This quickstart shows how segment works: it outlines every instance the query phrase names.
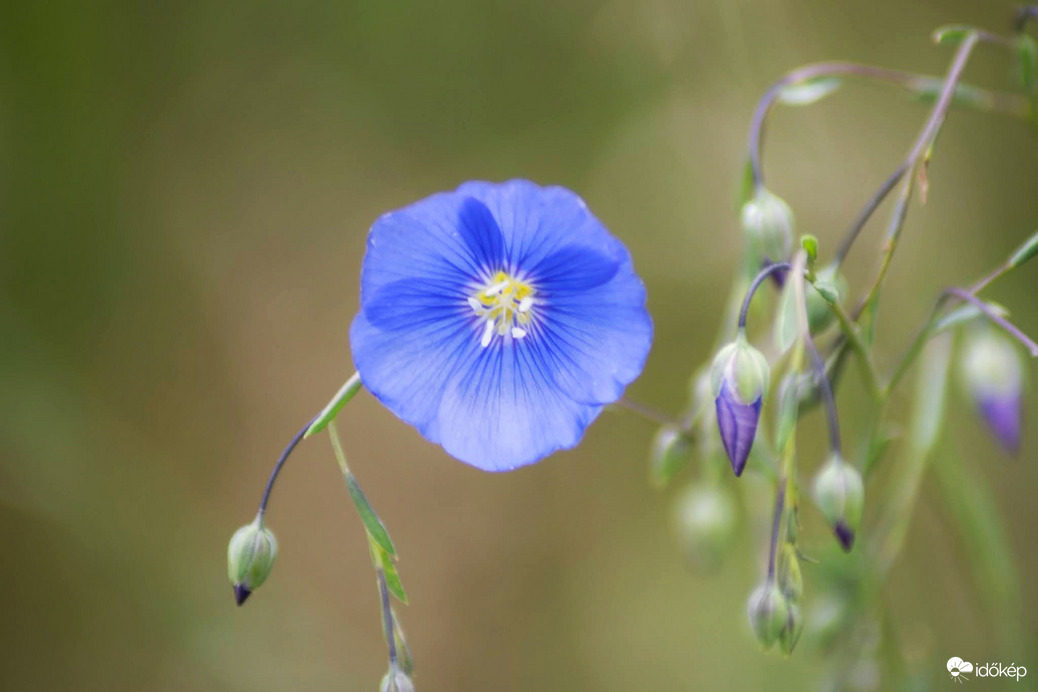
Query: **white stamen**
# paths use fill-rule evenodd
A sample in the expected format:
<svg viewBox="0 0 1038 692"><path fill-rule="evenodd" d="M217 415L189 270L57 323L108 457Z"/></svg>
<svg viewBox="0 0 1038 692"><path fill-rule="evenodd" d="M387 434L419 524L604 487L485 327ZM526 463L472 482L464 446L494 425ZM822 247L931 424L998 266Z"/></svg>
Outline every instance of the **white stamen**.
<svg viewBox="0 0 1038 692"><path fill-rule="evenodd" d="M527 335L527 331L524 329L516 327L511 328L511 336L515 339L521 339Z"/></svg>
<svg viewBox="0 0 1038 692"><path fill-rule="evenodd" d="M476 313L481 315L484 309L481 303L474 297L468 297L468 302L471 307Z"/></svg>
<svg viewBox="0 0 1038 692"><path fill-rule="evenodd" d="M490 345L494 332L494 321L490 320L486 321L484 331L481 340L481 346L485 348Z"/></svg>
<svg viewBox="0 0 1038 692"><path fill-rule="evenodd" d="M502 291L508 286L509 282L507 281L503 281L489 287L484 291L484 295L491 297L498 294Z"/></svg>
<svg viewBox="0 0 1038 692"><path fill-rule="evenodd" d="M533 305L534 300L532 296L527 296L522 299L519 304L518 309L518 313L524 313L528 312Z"/></svg>

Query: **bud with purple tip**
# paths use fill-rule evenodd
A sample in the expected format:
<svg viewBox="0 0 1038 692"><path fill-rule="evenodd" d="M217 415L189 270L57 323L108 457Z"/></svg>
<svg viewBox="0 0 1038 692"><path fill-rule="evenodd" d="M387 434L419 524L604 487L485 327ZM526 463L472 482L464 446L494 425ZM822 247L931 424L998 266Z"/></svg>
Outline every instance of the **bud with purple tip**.
<svg viewBox="0 0 1038 692"><path fill-rule="evenodd" d="M758 642L766 649L771 648L779 639L789 620L789 605L786 597L775 583L769 580L754 590L751 595L747 604L750 623Z"/></svg>
<svg viewBox="0 0 1038 692"><path fill-rule="evenodd" d="M1014 344L1000 332L990 328L984 328L970 334L964 348L962 363L962 377L967 389L974 400L981 415L998 442L1011 454L1019 451L1022 414L1023 367L1019 353Z"/></svg>
<svg viewBox="0 0 1038 692"><path fill-rule="evenodd" d="M753 444L759 420L763 398L766 394L770 373L768 364L764 356L747 342L744 332L740 332L736 340L722 349L713 361L711 379L715 399L717 420L722 441L736 476L741 476Z"/></svg>
<svg viewBox="0 0 1038 692"><path fill-rule="evenodd" d="M838 452L834 452L816 476L814 487L815 501L832 528L844 551L848 552L852 549L856 534L861 522L864 498L864 487L861 475L856 468L844 461Z"/></svg>
<svg viewBox="0 0 1038 692"><path fill-rule="evenodd" d="M277 555L278 545L273 533L263 525L262 518L258 515L253 522L238 529L232 537L228 547L228 574L234 590L237 605L242 605L252 592L262 584L270 574Z"/></svg>
<svg viewBox="0 0 1038 692"><path fill-rule="evenodd" d="M788 259L792 250L794 221L792 211L787 203L761 186L749 201L745 203L741 211L741 223L751 248L762 264L769 262L781 262Z"/></svg>

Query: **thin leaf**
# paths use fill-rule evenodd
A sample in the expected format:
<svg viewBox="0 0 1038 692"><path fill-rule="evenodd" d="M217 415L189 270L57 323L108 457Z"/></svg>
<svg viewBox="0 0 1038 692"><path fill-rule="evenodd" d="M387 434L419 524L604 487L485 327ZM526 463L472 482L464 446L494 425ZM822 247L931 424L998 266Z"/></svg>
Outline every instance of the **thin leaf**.
<svg viewBox="0 0 1038 692"><path fill-rule="evenodd" d="M754 177L752 161L747 157L741 175L737 192L737 210L741 210L743 206L753 198L755 191Z"/></svg>
<svg viewBox="0 0 1038 692"><path fill-rule="evenodd" d="M939 333L984 316L983 312L975 305L967 303L958 307L951 311L935 323L934 328L934 334ZM988 302L994 312L1004 317L1008 316L1008 310L1002 306L992 302Z"/></svg>
<svg viewBox="0 0 1038 692"><path fill-rule="evenodd" d="M778 96L779 103L790 106L803 106L815 103L835 92L842 84L842 80L837 77L821 77L795 83L782 88Z"/></svg>
<svg viewBox="0 0 1038 692"><path fill-rule="evenodd" d="M781 296L774 326L774 337L776 346L780 353L785 353L797 339L798 333L797 311L795 303L795 295L792 289L793 281L787 281Z"/></svg>
<svg viewBox="0 0 1038 692"><path fill-rule="evenodd" d="M356 478L352 472L347 471L344 475L345 482L350 496L368 533L378 546L390 556L396 558L397 552L383 524L365 496Z"/></svg>
<svg viewBox="0 0 1038 692"><path fill-rule="evenodd" d="M385 576L387 589L400 603L408 604L408 599L401 582L396 565L391 556L386 553L380 546L376 546L377 552L381 567Z"/></svg>
<svg viewBox="0 0 1038 692"><path fill-rule="evenodd" d="M308 438L324 429L336 417L339 412L356 394L362 386L359 372L355 372L344 384L332 399L325 407L310 426L303 437Z"/></svg>
<svg viewBox="0 0 1038 692"><path fill-rule="evenodd" d="M1016 250L1009 261L1009 265L1014 268L1018 267L1038 255L1038 231Z"/></svg>
<svg viewBox="0 0 1038 692"><path fill-rule="evenodd" d="M1023 34L1016 39L1016 49L1018 61L1018 74L1022 88L1026 91L1034 91L1038 85L1038 43L1031 35Z"/></svg>
<svg viewBox="0 0 1038 692"><path fill-rule="evenodd" d="M933 34L933 39L936 44L958 44L970 34L976 32L975 28L964 25L949 25L938 28Z"/></svg>

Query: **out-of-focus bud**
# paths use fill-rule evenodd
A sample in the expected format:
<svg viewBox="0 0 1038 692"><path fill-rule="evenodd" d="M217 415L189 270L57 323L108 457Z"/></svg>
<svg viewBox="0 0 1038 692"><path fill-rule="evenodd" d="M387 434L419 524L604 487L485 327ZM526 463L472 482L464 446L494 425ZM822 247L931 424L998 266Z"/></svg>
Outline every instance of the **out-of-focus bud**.
<svg viewBox="0 0 1038 692"><path fill-rule="evenodd" d="M763 399L767 392L770 370L764 356L747 342L744 334L740 333L736 340L722 349L715 358L711 372L711 380L715 401L718 426L722 441L736 476L740 476L744 468L754 441Z"/></svg>
<svg viewBox="0 0 1038 692"><path fill-rule="evenodd" d="M752 593L748 602L748 613L751 626L758 641L765 649L771 648L778 640L783 630L787 625L789 610L789 606L786 598L775 584L769 581L756 588Z"/></svg>
<svg viewBox="0 0 1038 692"><path fill-rule="evenodd" d="M826 297L838 304L848 290L848 284L836 265L832 264L816 272L816 279L813 285L808 284L805 296L805 303L809 326L812 333L817 333L823 330L832 322L833 314ZM826 294L824 298L822 293Z"/></svg>
<svg viewBox="0 0 1038 692"><path fill-rule="evenodd" d="M777 583L780 589L790 602L795 603L803 597L803 580L796 548L793 544L787 542L782 547L777 560Z"/></svg>
<svg viewBox="0 0 1038 692"><path fill-rule="evenodd" d="M677 472L689 462L692 456L692 446L690 438L672 425L664 425L657 432L653 440L650 451L650 481L658 487L665 486Z"/></svg>
<svg viewBox="0 0 1038 692"><path fill-rule="evenodd" d="M787 203L761 186L749 201L744 204L741 213L741 223L751 248L761 263L786 261L790 256L792 250L794 222L792 211Z"/></svg>
<svg viewBox="0 0 1038 692"><path fill-rule="evenodd" d="M779 635L779 647L781 652L785 655L790 655L795 648L803 631L804 625L804 618L802 614L800 606L791 602L788 606L788 612L785 625Z"/></svg>
<svg viewBox="0 0 1038 692"><path fill-rule="evenodd" d="M240 607L250 594L266 580L270 573L277 555L278 545L273 533L263 525L261 518L258 516L253 522L237 530L230 541L228 548L228 575L234 589L236 602Z"/></svg>
<svg viewBox="0 0 1038 692"><path fill-rule="evenodd" d="M824 650L833 644L845 629L850 615L848 605L843 597L833 594L825 594L812 598L806 619L809 638Z"/></svg>
<svg viewBox="0 0 1038 692"><path fill-rule="evenodd" d="M381 692L414 692L415 688L413 682L410 677L401 670L392 666L391 668L384 676L381 682L380 688Z"/></svg>
<svg viewBox="0 0 1038 692"><path fill-rule="evenodd" d="M963 353L961 370L964 383L985 422L1001 446L1012 454L1019 451L1022 414L1023 380L1023 366L1018 350L1010 339L992 328L983 328L973 332L968 336Z"/></svg>
<svg viewBox="0 0 1038 692"><path fill-rule="evenodd" d="M688 488L679 498L675 508L675 522L682 546L694 564L702 570L715 570L720 564L733 536L737 520L737 514L735 504L730 495L717 485L695 485Z"/></svg>
<svg viewBox="0 0 1038 692"><path fill-rule="evenodd" d="M856 534L861 522L864 499L864 487L861 475L856 468L844 461L835 451L817 475L814 484L814 494L816 503L831 526L844 551L848 552L852 549Z"/></svg>

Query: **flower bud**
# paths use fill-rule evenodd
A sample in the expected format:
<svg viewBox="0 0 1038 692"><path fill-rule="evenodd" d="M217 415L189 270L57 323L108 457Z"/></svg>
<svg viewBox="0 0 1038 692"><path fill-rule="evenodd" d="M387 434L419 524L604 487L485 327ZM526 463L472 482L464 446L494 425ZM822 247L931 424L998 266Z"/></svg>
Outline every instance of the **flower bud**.
<svg viewBox="0 0 1038 692"><path fill-rule="evenodd" d="M779 635L779 647L781 652L785 655L790 655L796 646L802 633L804 626L804 618L799 605L791 603L788 606L788 612L785 624Z"/></svg>
<svg viewBox="0 0 1038 692"><path fill-rule="evenodd" d="M264 582L271 572L277 553L277 542L271 531L263 526L262 521L258 515L255 521L238 529L232 537L228 547L228 575L233 586L237 605L242 605L249 595Z"/></svg>
<svg viewBox="0 0 1038 692"><path fill-rule="evenodd" d="M1023 367L1018 350L1008 337L991 328L984 328L970 334L964 347L961 370L964 383L986 424L1002 447L1012 454L1019 450L1022 414Z"/></svg>
<svg viewBox="0 0 1038 692"><path fill-rule="evenodd" d="M751 249L758 258L761 264L768 262L782 262L789 258L792 250L794 221L792 211L787 203L761 186L757 191L753 198L744 204L741 213L741 223L748 240Z"/></svg>
<svg viewBox="0 0 1038 692"><path fill-rule="evenodd" d="M380 687L380 692L414 692L415 688L413 682L409 676L401 670L392 666L382 679Z"/></svg>
<svg viewBox="0 0 1038 692"><path fill-rule="evenodd" d="M839 454L834 452L815 478L814 487L815 501L833 529L835 534L844 550L848 553L853 546L856 532L860 524L863 510L864 492L863 480L857 469L843 461Z"/></svg>
<svg viewBox="0 0 1038 692"><path fill-rule="evenodd" d="M822 291L837 304L848 291L848 284L837 265L833 264L817 271L815 283L807 286L805 297L805 305L810 329L812 333L817 333L823 330L832 322L833 314L828 302L823 298Z"/></svg>
<svg viewBox="0 0 1038 692"><path fill-rule="evenodd" d="M792 604L797 602L803 597L803 580L796 549L793 544L787 542L782 547L777 560L777 583L781 591Z"/></svg>
<svg viewBox="0 0 1038 692"><path fill-rule="evenodd" d="M744 334L740 333L735 342L724 347L717 355L712 366L711 375L718 425L722 441L736 476L740 476L744 468L754 441L763 399L766 394L770 373L767 361L761 353L746 341Z"/></svg>
<svg viewBox="0 0 1038 692"><path fill-rule="evenodd" d="M692 454L691 440L673 425L664 425L657 432L652 442L650 454L650 478L654 485L661 487L666 485L673 476L690 461Z"/></svg>
<svg viewBox="0 0 1038 692"><path fill-rule="evenodd" d="M752 593L748 602L748 613L751 626L758 641L766 650L772 647L779 638L788 621L789 607L786 598L775 584L769 581L756 588Z"/></svg>
<svg viewBox="0 0 1038 692"><path fill-rule="evenodd" d="M715 485L690 486L679 498L675 510L675 521L682 546L695 565L704 570L711 570L718 567L733 536L737 518L736 507L729 493Z"/></svg>

